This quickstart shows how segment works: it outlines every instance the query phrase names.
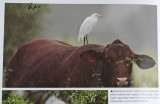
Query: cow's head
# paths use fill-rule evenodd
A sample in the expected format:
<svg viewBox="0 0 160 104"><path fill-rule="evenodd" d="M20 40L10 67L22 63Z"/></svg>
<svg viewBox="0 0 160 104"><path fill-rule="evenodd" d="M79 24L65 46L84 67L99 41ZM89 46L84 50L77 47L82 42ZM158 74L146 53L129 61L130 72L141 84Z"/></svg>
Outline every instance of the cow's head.
<svg viewBox="0 0 160 104"><path fill-rule="evenodd" d="M114 87L127 87L131 85L130 81L132 70L132 64L135 63L142 69L147 69L152 67L155 65L155 61L150 57L146 55L142 55L134 54L130 48L129 47L129 46L123 43L119 40L115 40L112 44L107 45L107 46L102 53L94 50L88 50L81 53L81 58L87 61L92 64L93 64L100 60L103 61L102 78L102 80L104 84L105 87L105 85L107 86L108 84ZM110 79L110 82L105 82L106 79Z"/></svg>

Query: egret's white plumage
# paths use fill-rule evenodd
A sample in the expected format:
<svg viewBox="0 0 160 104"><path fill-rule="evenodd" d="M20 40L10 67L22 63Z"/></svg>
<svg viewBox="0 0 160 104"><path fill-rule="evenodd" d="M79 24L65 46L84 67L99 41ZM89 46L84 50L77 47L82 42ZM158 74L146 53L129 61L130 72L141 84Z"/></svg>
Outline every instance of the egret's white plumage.
<svg viewBox="0 0 160 104"><path fill-rule="evenodd" d="M84 37L90 33L95 26L98 20L98 17L102 17L103 16L96 13L93 14L85 19L81 25L79 32L78 41L79 42L82 40L86 41L84 39Z"/></svg>

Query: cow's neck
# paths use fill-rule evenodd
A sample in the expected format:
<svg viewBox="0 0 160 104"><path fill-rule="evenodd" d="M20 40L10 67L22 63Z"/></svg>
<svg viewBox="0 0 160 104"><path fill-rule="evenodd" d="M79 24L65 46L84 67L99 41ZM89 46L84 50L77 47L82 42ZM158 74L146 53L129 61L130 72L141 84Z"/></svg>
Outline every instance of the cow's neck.
<svg viewBox="0 0 160 104"><path fill-rule="evenodd" d="M103 63L104 62L100 61L95 64L90 65L90 69L92 72L91 76L93 81L92 85L90 86L103 87L102 77L102 73Z"/></svg>
<svg viewBox="0 0 160 104"><path fill-rule="evenodd" d="M104 87L113 87L111 86L112 84L112 71L110 70L112 70L109 65L109 63L105 65L103 65L102 72L102 81L104 85Z"/></svg>
<svg viewBox="0 0 160 104"><path fill-rule="evenodd" d="M94 66L91 66L91 68L93 72L92 77L94 77L96 81L96 86L103 87L103 81L102 83L101 73L96 72L96 70Z"/></svg>

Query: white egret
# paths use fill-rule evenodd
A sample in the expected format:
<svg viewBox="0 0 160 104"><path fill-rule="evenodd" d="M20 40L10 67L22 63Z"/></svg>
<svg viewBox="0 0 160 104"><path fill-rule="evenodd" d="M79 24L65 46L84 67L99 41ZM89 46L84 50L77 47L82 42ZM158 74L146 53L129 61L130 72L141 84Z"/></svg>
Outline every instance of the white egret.
<svg viewBox="0 0 160 104"><path fill-rule="evenodd" d="M79 32L78 41L79 42L84 40L84 46L85 44L85 39L87 42L88 45L88 42L87 36L92 30L95 26L98 20L98 17L103 17L103 16L96 13L93 14L85 19L81 25Z"/></svg>

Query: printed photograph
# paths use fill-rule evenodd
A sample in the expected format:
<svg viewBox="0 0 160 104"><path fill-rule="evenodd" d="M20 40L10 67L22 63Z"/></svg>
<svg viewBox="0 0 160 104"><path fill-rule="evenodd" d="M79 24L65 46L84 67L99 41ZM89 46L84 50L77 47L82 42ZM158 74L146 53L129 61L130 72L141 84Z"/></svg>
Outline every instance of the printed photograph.
<svg viewBox="0 0 160 104"><path fill-rule="evenodd" d="M37 90L22 91L16 90L18 91L3 91L2 100L2 104L108 104L108 91L106 90L64 90L46 91L35 91Z"/></svg>
<svg viewBox="0 0 160 104"><path fill-rule="evenodd" d="M96 87L100 88L109 87L141 87L146 88L150 87L154 88L158 88L158 77L157 34L157 6L153 5L112 4L38 4L30 3L26 4L18 3L5 3L4 40L3 81L3 87L6 88L49 88L62 88L66 87L70 88L75 87L80 88L84 87L91 88Z"/></svg>

